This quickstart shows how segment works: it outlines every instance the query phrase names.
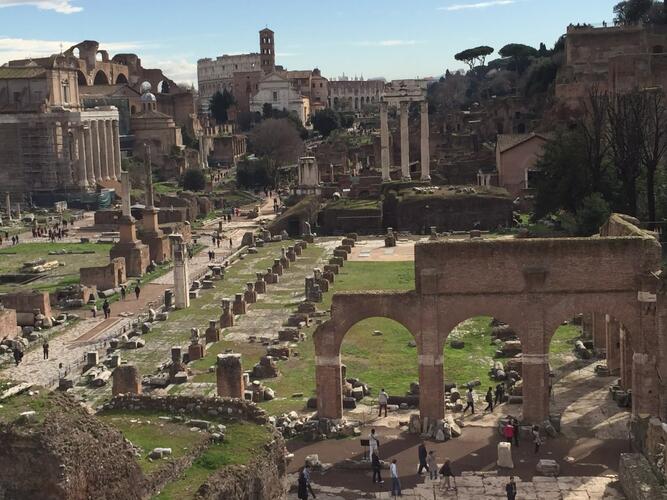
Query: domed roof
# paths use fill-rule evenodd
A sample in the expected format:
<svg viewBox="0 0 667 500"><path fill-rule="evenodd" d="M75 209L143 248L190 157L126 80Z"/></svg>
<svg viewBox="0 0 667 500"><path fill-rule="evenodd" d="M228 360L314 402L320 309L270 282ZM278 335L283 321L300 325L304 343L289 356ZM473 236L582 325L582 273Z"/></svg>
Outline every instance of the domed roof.
<svg viewBox="0 0 667 500"><path fill-rule="evenodd" d="M141 94L141 102L156 102L156 98L154 94L151 93L152 85L147 80L141 84L140 88Z"/></svg>

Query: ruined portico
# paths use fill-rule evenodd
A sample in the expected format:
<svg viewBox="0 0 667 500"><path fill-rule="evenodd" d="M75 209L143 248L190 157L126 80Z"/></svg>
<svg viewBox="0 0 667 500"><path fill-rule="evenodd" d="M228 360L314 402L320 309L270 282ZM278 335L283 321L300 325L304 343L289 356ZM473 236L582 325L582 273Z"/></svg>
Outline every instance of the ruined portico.
<svg viewBox="0 0 667 500"><path fill-rule="evenodd" d="M549 414L549 376L548 355L551 338L561 323L584 311L612 314L623 326L629 337L629 355L620 361L632 375L633 412L664 416L667 396L657 374L664 371L667 349L667 340L656 334L658 324L667 316L656 312L656 294L660 281L654 273L660 268L661 256L660 246L653 237L636 228L633 235L595 238L435 241L417 244L415 248L415 290L405 293L372 292L335 294L332 303L332 317L318 328L314 335L316 358L316 379L318 412L321 417L342 418L342 399L340 347L348 330L359 321L372 317L385 317L395 320L407 328L415 339L419 359L420 415L433 419L443 418L445 411L443 349L450 332L463 320L482 315L492 316L512 326L523 345L523 421L530 423L542 423ZM657 311L661 310L662 295L657 293Z"/></svg>
<svg viewBox="0 0 667 500"><path fill-rule="evenodd" d="M400 140L401 174L403 180L410 180L409 127L409 107L412 102L420 102L421 138L420 144L421 154L421 171L420 180L425 181L430 181L429 125L428 120L428 105L425 94L424 82L417 80L402 80L400 81L392 81L386 88L380 104L381 139L381 158L382 178L384 182L390 181L390 163L388 113L389 106L395 106L399 109L400 121Z"/></svg>

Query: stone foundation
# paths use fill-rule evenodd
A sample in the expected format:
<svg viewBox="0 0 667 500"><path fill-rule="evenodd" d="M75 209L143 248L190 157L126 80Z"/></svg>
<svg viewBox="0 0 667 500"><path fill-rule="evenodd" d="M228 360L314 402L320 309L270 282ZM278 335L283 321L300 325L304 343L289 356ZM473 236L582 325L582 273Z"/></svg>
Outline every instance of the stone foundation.
<svg viewBox="0 0 667 500"><path fill-rule="evenodd" d="M142 394L142 383L140 374L136 366L128 364L126 365L121 365L114 370L112 377L112 395L116 396L120 394Z"/></svg>
<svg viewBox="0 0 667 500"><path fill-rule="evenodd" d="M242 399L245 388L241 356L240 354L218 354L216 364L216 372L217 392L218 396L222 397L237 398Z"/></svg>

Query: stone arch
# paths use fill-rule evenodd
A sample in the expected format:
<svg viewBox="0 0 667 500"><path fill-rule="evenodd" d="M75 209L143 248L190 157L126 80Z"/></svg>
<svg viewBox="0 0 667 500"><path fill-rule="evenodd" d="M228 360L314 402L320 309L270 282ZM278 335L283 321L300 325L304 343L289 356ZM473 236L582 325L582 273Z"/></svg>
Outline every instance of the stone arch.
<svg viewBox="0 0 667 500"><path fill-rule="evenodd" d="M157 93L166 94L170 93L170 85L168 81L166 80L162 80L157 84L156 89Z"/></svg>
<svg viewBox="0 0 667 500"><path fill-rule="evenodd" d="M109 85L110 81L109 77L108 76L104 71L100 70L95 74L93 85Z"/></svg>
<svg viewBox="0 0 667 500"><path fill-rule="evenodd" d="M128 80L125 74L121 73L117 76L115 83L118 84L128 84Z"/></svg>
<svg viewBox="0 0 667 500"><path fill-rule="evenodd" d="M77 77L78 85L79 87L88 86L88 82L87 78L84 73L80 70L77 70Z"/></svg>

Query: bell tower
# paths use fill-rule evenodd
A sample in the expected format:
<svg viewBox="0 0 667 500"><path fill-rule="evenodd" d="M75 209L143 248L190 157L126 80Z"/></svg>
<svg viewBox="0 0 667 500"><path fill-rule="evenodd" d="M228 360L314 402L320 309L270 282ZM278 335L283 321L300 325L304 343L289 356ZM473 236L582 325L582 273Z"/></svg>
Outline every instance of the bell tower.
<svg viewBox="0 0 667 500"><path fill-rule="evenodd" d="M266 28L259 31L261 69L267 74L273 72L275 67L275 47L274 32L267 28Z"/></svg>

